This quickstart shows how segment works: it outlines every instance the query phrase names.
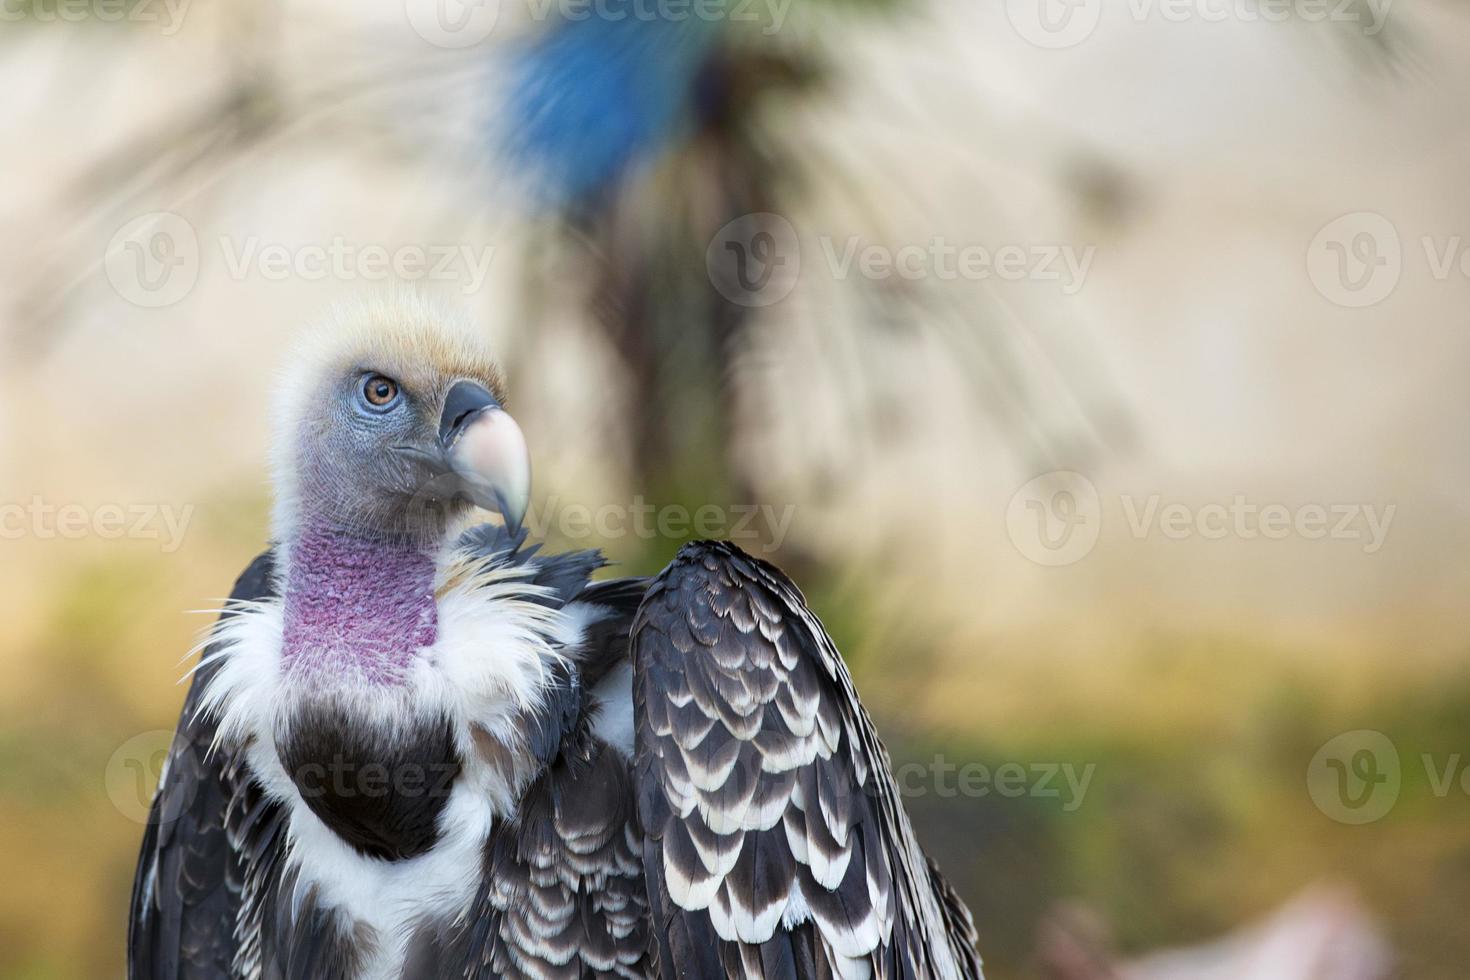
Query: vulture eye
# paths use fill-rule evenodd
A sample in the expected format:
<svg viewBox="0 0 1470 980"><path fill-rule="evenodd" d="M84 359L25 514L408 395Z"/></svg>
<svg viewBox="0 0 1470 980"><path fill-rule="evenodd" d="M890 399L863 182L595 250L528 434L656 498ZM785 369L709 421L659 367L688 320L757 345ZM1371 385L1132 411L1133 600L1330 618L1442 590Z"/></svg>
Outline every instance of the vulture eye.
<svg viewBox="0 0 1470 980"><path fill-rule="evenodd" d="M398 399L400 390L398 385L394 380L379 374L368 375L362 390L364 399L375 408L385 408L391 405Z"/></svg>

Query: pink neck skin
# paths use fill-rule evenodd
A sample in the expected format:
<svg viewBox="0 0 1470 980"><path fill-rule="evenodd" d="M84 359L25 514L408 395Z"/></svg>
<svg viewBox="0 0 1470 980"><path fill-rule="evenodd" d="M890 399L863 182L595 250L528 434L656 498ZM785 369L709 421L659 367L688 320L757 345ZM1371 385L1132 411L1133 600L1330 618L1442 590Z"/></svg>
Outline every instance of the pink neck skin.
<svg viewBox="0 0 1470 980"><path fill-rule="evenodd" d="M435 566L432 556L408 544L355 538L309 522L291 547L284 593L284 666L294 676L325 678L330 675L354 675L377 687L405 684L417 651L436 642L438 622L434 592Z"/></svg>

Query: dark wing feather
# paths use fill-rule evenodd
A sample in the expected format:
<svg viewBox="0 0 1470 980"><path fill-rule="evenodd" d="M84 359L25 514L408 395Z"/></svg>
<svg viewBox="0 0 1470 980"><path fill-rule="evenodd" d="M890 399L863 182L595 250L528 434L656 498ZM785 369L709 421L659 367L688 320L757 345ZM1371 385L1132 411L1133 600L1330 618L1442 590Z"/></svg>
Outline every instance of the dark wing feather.
<svg viewBox="0 0 1470 980"><path fill-rule="evenodd" d="M208 661L213 649L204 651L204 664L194 676L146 827L134 883L129 929L128 970L131 980L211 980L231 976L240 942L235 929L257 863L270 863L275 848L271 816L235 760L224 753L211 752L216 730L214 722L200 715L199 705L219 664ZM231 595L231 601L259 601L272 595L272 557L264 555L256 559L239 579Z"/></svg>
<svg viewBox="0 0 1470 980"><path fill-rule="evenodd" d="M636 740L635 774L654 927L662 976L778 976L980 977L969 913L919 849L891 777L888 756L858 699L842 659L795 587L781 572L726 543L702 542L686 546L652 586L632 630Z"/></svg>
<svg viewBox="0 0 1470 980"><path fill-rule="evenodd" d="M604 613L587 627L578 659L586 687L593 688L611 670L628 661L629 637L633 618L646 593L650 580L643 578L621 578L590 583L578 597L578 601L599 607Z"/></svg>
<svg viewBox="0 0 1470 980"><path fill-rule="evenodd" d="M977 976L981 975L981 962L976 946L978 937L972 916L963 900L941 873L931 858L927 858L932 878L940 892L943 914L946 920L949 934L955 945L957 954L962 958L962 972Z"/></svg>
<svg viewBox="0 0 1470 980"><path fill-rule="evenodd" d="M454 922L424 923L410 944L404 976L410 980L477 980L533 978L642 978L650 976L646 896L638 847L641 834L634 819L626 761L607 745L583 734L569 736L562 753L525 793L516 818L498 825L487 842L481 884L467 916Z"/></svg>
<svg viewBox="0 0 1470 980"><path fill-rule="evenodd" d="M541 768L521 798L514 818L496 823L485 846L479 887L466 915L446 921L423 921L409 943L404 974L405 980L489 980L493 978L644 978L650 975L647 895L640 852L642 833L636 822L627 759L592 733L592 688L626 656L630 623L647 583L627 578L590 584L589 576L605 562L596 551L547 556L497 527L487 526L462 537L461 544L493 564L522 566L526 580L549 590L541 600L552 606L580 604L589 626L576 658L554 664L544 706L515 724L525 748Z"/></svg>

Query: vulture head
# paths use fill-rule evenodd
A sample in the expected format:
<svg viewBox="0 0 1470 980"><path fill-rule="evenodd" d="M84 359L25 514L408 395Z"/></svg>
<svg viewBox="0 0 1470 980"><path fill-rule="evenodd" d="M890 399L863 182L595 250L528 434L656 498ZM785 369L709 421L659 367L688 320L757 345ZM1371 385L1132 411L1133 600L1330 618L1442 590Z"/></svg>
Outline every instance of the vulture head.
<svg viewBox="0 0 1470 980"><path fill-rule="evenodd" d="M437 549L453 522L474 504L501 513L512 531L518 531L529 500L530 463L527 445L519 427L503 407L504 392L498 366L472 325L420 302L396 300L361 305L337 313L327 324L307 334L294 351L281 386L274 437L275 537L287 556L302 536L333 536L423 552Z"/></svg>

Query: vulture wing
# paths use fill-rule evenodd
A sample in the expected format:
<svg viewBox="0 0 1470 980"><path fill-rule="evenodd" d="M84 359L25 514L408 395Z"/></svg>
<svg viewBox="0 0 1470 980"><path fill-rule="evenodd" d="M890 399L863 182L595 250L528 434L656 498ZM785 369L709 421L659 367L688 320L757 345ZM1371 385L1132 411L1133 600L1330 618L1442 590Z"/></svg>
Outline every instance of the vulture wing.
<svg viewBox="0 0 1470 980"><path fill-rule="evenodd" d="M841 657L793 584L778 570L723 542L687 545L652 586L633 624L635 771L653 928L663 977L981 977L971 917L919 848L891 777L888 756L859 700Z"/></svg>
<svg viewBox="0 0 1470 980"><path fill-rule="evenodd" d="M628 773L623 758L605 744L574 736L522 799L518 819L500 823L492 832L484 854L479 887L467 914L458 920L427 925L410 942L403 980L533 980L597 978L641 980L650 976L646 900Z"/></svg>
<svg viewBox="0 0 1470 980"><path fill-rule="evenodd" d="M263 868L274 863L280 826L273 807L266 805L236 759L212 750L216 725L198 713L203 694L218 667L209 648L194 676L146 827L134 883L128 939L128 975L133 980L217 980L231 975L241 945L257 943L259 937L237 936L236 925L242 904L253 900L251 883ZM258 557L236 583L231 601L260 601L272 595L270 555Z"/></svg>

